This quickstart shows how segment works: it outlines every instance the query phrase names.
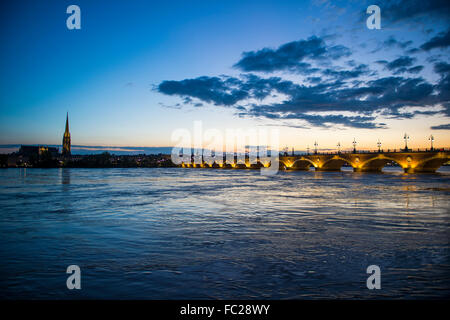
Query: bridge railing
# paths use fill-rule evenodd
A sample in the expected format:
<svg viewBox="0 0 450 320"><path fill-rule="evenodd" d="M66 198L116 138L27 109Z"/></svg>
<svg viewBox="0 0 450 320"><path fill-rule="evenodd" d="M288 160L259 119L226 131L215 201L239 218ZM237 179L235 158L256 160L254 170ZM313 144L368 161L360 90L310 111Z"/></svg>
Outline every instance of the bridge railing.
<svg viewBox="0 0 450 320"><path fill-rule="evenodd" d="M351 154L367 154L388 153L403 153L407 152L409 153L438 152L450 152L450 148L414 148L416 149L409 148L406 150L403 148L398 149L394 148L395 149L365 150L352 150L336 151L338 150L333 151L329 151L307 152L295 153L294 156L315 155L328 155ZM293 156L292 153L280 153L279 156ZM248 154L241 154L245 159L248 158ZM192 155L191 160L193 163L194 155ZM235 153L233 158L237 158L237 154ZM225 154L222 160L226 160ZM259 156L257 156L257 160L260 160Z"/></svg>
<svg viewBox="0 0 450 320"><path fill-rule="evenodd" d="M414 148L409 148L406 150L403 148L398 149L394 148L395 149L365 150L359 150L353 151L355 150L335 151L309 152L295 153L294 156L301 155L328 155L351 154L365 154L386 153L402 153L406 152L410 153L437 152L450 152L450 148L418 148L412 149ZM287 153L280 153L280 156L292 156L292 154Z"/></svg>

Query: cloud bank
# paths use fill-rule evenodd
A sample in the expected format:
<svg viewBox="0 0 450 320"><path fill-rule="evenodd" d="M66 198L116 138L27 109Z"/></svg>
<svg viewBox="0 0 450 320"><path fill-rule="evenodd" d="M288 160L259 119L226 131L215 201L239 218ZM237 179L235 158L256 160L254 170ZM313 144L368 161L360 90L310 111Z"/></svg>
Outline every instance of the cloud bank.
<svg viewBox="0 0 450 320"><path fill-rule="evenodd" d="M162 81L156 88L162 94L181 97L185 104L196 106L207 104L234 109L237 116L279 121L280 125L287 125L295 127L327 127L336 126L350 128L364 128L369 129L386 128L386 124L379 118L408 119L418 115L439 115L450 118L450 66L447 62L435 59L431 69L437 80L432 81L422 75L425 66L417 64L418 59L409 55L420 51L425 53L434 50L447 50L450 40L450 27L447 31L439 33L424 43L418 48L411 48L412 41L400 41L390 35L383 43L383 48L394 48L403 53L392 60L379 60L374 64L358 63L353 59L354 52L346 46L327 43L327 37L314 36L283 44L276 48L267 47L257 50L245 52L232 67L242 73L237 76L204 76L176 81L170 80ZM449 6L439 1L424 2L412 1L400 8L394 2L390 3L392 20L400 20L407 15L418 15L431 10L439 15L444 15ZM448 125L434 126L433 129L448 129ZM284 75L293 76L300 81L287 80Z"/></svg>

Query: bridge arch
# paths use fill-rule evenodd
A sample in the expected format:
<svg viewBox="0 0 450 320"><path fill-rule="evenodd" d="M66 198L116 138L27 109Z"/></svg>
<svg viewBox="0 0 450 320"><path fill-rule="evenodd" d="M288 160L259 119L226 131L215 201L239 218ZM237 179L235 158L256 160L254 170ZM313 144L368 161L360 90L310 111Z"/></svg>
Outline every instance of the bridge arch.
<svg viewBox="0 0 450 320"><path fill-rule="evenodd" d="M305 158L302 158L295 160L292 165L292 169L301 170L310 170L308 169L312 166L316 167L316 165L312 160Z"/></svg>
<svg viewBox="0 0 450 320"><path fill-rule="evenodd" d="M370 158L363 162L354 166L354 171L357 172L381 172L384 166L385 167L389 162L393 162L399 165L400 167L404 169L407 165L406 165L397 159L389 157L378 155L377 156Z"/></svg>
<svg viewBox="0 0 450 320"><path fill-rule="evenodd" d="M293 161L291 160L284 160L280 159L279 162L279 168L282 170L309 170L309 169L311 165L315 166L314 162L309 159L305 158L301 158Z"/></svg>
<svg viewBox="0 0 450 320"><path fill-rule="evenodd" d="M321 171L339 171L344 164L347 163L354 168L355 166L350 160L339 156L334 156L331 158L326 160L322 163L321 164L320 162L318 166L314 165L316 166L316 170Z"/></svg>
<svg viewBox="0 0 450 320"><path fill-rule="evenodd" d="M443 164L447 163L450 159L450 157L446 155L447 156L441 156L437 155L430 158L426 158L413 164L412 169L411 171L418 172L434 172L438 170Z"/></svg>

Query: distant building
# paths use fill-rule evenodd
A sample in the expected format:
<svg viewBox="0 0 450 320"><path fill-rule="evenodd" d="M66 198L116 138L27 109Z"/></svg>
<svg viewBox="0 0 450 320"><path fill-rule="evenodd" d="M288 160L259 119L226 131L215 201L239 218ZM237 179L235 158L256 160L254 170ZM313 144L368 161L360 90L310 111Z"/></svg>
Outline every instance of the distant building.
<svg viewBox="0 0 450 320"><path fill-rule="evenodd" d="M57 157L59 150L60 149L56 147L40 146L30 146L22 145L19 150L19 154L25 157L29 158L33 158L33 157L37 159L45 153L48 152L50 153L52 157Z"/></svg>
<svg viewBox="0 0 450 320"><path fill-rule="evenodd" d="M46 163L50 160L58 157L59 148L55 147L41 146L43 145L35 146L30 146L22 145L20 148L18 153L14 153L9 156L8 161L8 165L13 167L18 166L34 166L40 163Z"/></svg>
<svg viewBox="0 0 450 320"><path fill-rule="evenodd" d="M68 114L67 112L65 131L63 137L62 146L63 144L62 155L65 156L71 156L71 138L69 130L69 125Z"/></svg>
<svg viewBox="0 0 450 320"><path fill-rule="evenodd" d="M8 166L8 155L6 154L0 154L0 168L7 168Z"/></svg>

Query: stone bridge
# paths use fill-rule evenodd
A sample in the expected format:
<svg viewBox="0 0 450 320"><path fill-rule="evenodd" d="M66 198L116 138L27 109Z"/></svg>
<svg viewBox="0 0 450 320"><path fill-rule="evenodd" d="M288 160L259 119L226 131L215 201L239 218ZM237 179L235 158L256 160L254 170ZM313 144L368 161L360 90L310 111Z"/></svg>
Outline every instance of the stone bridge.
<svg viewBox="0 0 450 320"><path fill-rule="evenodd" d="M427 172L434 172L442 165L450 161L450 150L446 149L439 150L416 151L382 152L322 153L315 154L299 155L279 155L279 165L281 170L309 170L312 166L317 171L339 171L343 165L351 166L355 172L381 172L383 167L389 164L398 164L406 173ZM223 160L218 163L207 163L203 161L197 163L193 160L189 163L182 163L181 167L212 168L257 169L263 167L267 167L272 164L267 161L260 161L259 157L254 163L250 163L249 158L239 159L235 156L234 161Z"/></svg>
<svg viewBox="0 0 450 320"><path fill-rule="evenodd" d="M343 165L348 165L352 167L355 172L381 172L383 167L390 163L397 164L404 169L406 173L423 172L434 172L441 166L450 160L450 151L418 151L414 152L410 151L400 152L375 152L359 153L361 152L349 153L319 154L292 156L280 156L280 167L284 169L307 170L312 166L317 171L339 171Z"/></svg>

